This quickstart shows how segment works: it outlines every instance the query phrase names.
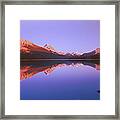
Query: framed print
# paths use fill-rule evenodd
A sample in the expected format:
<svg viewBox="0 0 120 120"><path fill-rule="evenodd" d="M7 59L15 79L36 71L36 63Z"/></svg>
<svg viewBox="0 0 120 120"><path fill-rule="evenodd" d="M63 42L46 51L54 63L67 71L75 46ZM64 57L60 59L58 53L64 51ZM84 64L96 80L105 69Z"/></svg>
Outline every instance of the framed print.
<svg viewBox="0 0 120 120"><path fill-rule="evenodd" d="M1 118L4 119L74 119L119 119L119 99L118 95L119 81L118 61L119 55L118 53L119 49L119 2L111 0L97 1L80 1L82 0L74 1L59 1L54 1L2 1L1 4L1 54Z"/></svg>

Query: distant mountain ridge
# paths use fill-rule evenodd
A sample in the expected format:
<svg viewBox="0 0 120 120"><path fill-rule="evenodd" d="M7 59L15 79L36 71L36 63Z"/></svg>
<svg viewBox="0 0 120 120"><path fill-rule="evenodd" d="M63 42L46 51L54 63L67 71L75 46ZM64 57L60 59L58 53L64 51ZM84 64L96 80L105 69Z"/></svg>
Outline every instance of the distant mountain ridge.
<svg viewBox="0 0 120 120"><path fill-rule="evenodd" d="M74 53L66 53L66 54L63 52L55 50L53 46L52 48L52 46L47 44L42 47L43 46L39 46L35 44L34 44L31 42L27 40L22 40L24 39L20 40L20 51L21 59L99 59L100 57L100 48L98 48L92 51L87 53L79 54L72 52Z"/></svg>

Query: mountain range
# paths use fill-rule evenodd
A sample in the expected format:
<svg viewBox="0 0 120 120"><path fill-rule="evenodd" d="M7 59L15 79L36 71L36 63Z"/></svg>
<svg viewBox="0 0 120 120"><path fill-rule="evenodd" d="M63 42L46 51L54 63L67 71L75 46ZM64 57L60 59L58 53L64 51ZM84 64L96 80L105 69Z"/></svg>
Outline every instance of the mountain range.
<svg viewBox="0 0 120 120"><path fill-rule="evenodd" d="M20 40L20 58L23 59L100 59L100 48L98 48L90 52L85 53L81 54L75 53L66 53L59 51L55 50L53 46L52 48L52 46L47 44L43 46L39 46L27 40Z"/></svg>

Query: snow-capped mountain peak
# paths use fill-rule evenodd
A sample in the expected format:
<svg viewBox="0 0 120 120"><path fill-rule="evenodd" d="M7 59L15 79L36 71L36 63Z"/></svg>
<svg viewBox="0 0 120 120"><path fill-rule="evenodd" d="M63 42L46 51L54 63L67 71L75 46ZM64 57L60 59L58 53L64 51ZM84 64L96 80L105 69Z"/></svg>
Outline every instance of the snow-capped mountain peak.
<svg viewBox="0 0 120 120"><path fill-rule="evenodd" d="M46 44L45 43L44 48L45 48L51 51L57 52L56 51L54 48L55 47L50 46L52 45Z"/></svg>

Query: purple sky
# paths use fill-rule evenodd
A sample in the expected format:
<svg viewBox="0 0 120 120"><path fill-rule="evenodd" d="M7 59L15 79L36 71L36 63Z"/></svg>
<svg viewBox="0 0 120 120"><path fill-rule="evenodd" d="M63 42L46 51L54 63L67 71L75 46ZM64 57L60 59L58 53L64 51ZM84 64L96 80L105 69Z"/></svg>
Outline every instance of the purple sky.
<svg viewBox="0 0 120 120"><path fill-rule="evenodd" d="M21 20L20 23L20 38L28 40L32 42L41 46L44 46L45 44L49 44L55 48L57 50L65 52L77 52L81 53L90 51L100 47L100 21L98 20Z"/></svg>

